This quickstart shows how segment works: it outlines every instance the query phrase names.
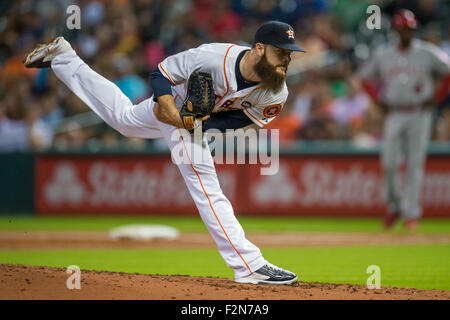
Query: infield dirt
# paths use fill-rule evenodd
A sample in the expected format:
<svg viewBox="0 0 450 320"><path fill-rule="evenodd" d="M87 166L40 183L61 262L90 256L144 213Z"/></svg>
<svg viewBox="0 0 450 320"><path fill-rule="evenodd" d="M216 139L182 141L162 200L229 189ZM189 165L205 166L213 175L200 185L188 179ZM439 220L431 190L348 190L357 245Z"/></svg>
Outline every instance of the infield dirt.
<svg viewBox="0 0 450 320"><path fill-rule="evenodd" d="M135 274L116 272L82 270L81 285L80 290L69 290L66 285L69 276L64 269L50 267L0 264L0 299L93 299L108 300L112 299L203 300L261 300L268 299L272 300L349 299L363 300L370 299L450 299L450 291L434 290L426 290L392 287L371 290L362 285L303 282L280 286L238 284L229 279L205 277ZM8 250L69 248L122 248L163 247L213 247L214 243L208 234L184 234L178 239L171 241L156 240L152 241L120 241L109 239L106 232L47 232L0 232L0 249ZM249 234L248 238L258 245L264 247L344 245L387 244L450 243L450 236L443 235L349 234L323 234Z"/></svg>
<svg viewBox="0 0 450 320"><path fill-rule="evenodd" d="M59 299L97 299L101 300L122 299L193 300L283 300L354 299L358 300L377 299L450 299L450 291L432 290L422 290L392 287L384 287L380 289L370 290L360 285L317 283L309 282L298 282L292 285L277 286L273 285L260 285L238 284L228 279L205 277L152 275L97 271L82 271L81 284L80 289L69 290L66 285L68 275L65 269L48 267L0 264L0 299L42 299L46 300Z"/></svg>
<svg viewBox="0 0 450 320"><path fill-rule="evenodd" d="M216 246L211 236L206 233L184 233L174 240L160 239L154 239L150 241L141 241L126 239L111 239L107 232L77 231L1 231L0 236L0 250L35 249L63 249L86 248L174 248L212 248ZM445 244L450 243L450 235L446 234L441 235L429 234L357 233L304 233L247 233L247 238L258 246L267 248L272 247L300 247L323 246L397 245L426 244Z"/></svg>

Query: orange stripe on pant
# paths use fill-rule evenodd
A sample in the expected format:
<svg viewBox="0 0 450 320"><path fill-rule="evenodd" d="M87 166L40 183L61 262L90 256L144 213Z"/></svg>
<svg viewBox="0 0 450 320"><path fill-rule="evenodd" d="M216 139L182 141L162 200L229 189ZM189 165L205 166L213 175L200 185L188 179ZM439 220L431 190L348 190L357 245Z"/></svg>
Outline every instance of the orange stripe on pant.
<svg viewBox="0 0 450 320"><path fill-rule="evenodd" d="M204 187L200 177L198 173L195 169L191 160L183 137L179 131L181 140L182 140L185 151L188 158L191 166L197 176L203 191L208 200L210 206L216 219L225 235L227 239L233 248L242 260L244 263L246 267L250 272L250 273L254 273L252 271L242 256L233 244L228 236L221 223L213 207L210 199Z"/></svg>

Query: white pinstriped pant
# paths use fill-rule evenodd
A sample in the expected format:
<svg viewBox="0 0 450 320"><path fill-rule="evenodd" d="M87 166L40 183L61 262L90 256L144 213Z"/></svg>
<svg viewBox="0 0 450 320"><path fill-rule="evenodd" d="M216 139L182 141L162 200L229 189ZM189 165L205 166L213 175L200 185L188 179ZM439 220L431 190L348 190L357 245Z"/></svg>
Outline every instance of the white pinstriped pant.
<svg viewBox="0 0 450 320"><path fill-rule="evenodd" d="M224 194L219 184L213 160L207 143L203 144L194 143L189 136L182 138L179 130L175 127L158 121L153 112L154 102L152 97L134 106L131 101L126 97L116 85L95 72L76 55L75 51L71 50L55 57L52 61L51 67L58 78L67 85L70 90L82 100L98 115L113 128L125 136L150 139L157 139L164 138L171 150L180 143L184 144L182 149L186 152L187 158L192 159L189 151L193 150L202 154L202 160L183 164L177 164L193 199L206 226L216 243L219 251L228 266L234 270L236 280L247 275L263 266L266 262L258 248L245 238L244 231L234 214L231 204ZM172 138L178 136L178 140Z"/></svg>

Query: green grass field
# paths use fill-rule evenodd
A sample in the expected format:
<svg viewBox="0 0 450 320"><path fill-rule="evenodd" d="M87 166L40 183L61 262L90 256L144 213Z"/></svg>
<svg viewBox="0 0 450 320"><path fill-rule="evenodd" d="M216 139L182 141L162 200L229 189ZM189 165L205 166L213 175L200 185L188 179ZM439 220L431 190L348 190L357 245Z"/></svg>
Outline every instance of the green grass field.
<svg viewBox="0 0 450 320"><path fill-rule="evenodd" d="M183 232L206 232L208 231L199 217L189 217L185 216L175 217L101 217L95 216L79 217L42 217L36 218L24 215L12 216L0 215L0 231L5 230L72 230L105 231L111 228L127 224L161 224L173 226ZM365 218L300 218L278 217L238 217L240 222L246 231L283 232L363 232L376 233L382 231L381 219ZM450 234L450 219L425 219L420 223L419 233L442 234ZM392 231L402 233L403 230L400 224Z"/></svg>
<svg viewBox="0 0 450 320"><path fill-rule="evenodd" d="M261 248L265 258L273 263L296 272L302 281L365 284L368 276L366 270L369 265L378 265L381 270L381 286L391 286L450 290L450 244L436 245L347 246L298 248ZM104 249L92 249L90 250L28 250L0 251L0 263L11 263L65 267L75 264L84 269L159 274L176 274L233 278L232 271L227 268L216 249L134 249L130 250ZM140 223L163 224L178 228L182 232L207 232L200 218L195 217L123 218L114 217L102 218L97 217L53 218L9 217L3 215L0 219L0 232L5 230L77 230L104 231L120 225ZM246 232L262 231L269 232L356 232L381 233L381 224L379 220L367 219L257 218L239 218ZM450 234L450 220L423 219L418 234ZM400 234L404 232L399 226L392 232Z"/></svg>

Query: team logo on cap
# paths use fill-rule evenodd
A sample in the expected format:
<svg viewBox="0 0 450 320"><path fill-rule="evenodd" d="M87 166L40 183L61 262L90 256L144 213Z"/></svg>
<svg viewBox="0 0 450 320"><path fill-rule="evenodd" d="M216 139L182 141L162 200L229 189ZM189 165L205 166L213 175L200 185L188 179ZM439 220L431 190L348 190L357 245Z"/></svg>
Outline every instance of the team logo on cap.
<svg viewBox="0 0 450 320"><path fill-rule="evenodd" d="M291 39L291 38L294 39L294 32L290 27L289 30L285 31L288 35L288 38Z"/></svg>

